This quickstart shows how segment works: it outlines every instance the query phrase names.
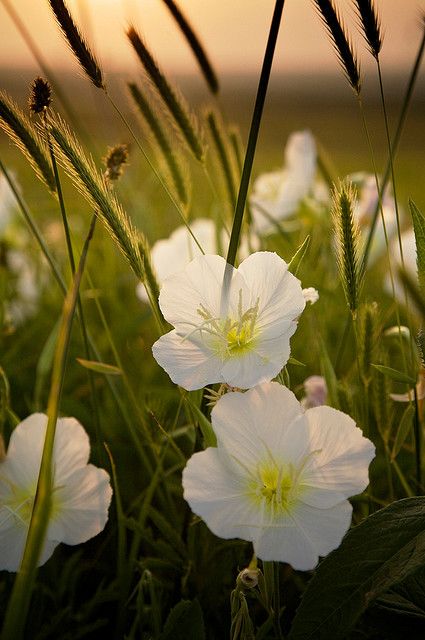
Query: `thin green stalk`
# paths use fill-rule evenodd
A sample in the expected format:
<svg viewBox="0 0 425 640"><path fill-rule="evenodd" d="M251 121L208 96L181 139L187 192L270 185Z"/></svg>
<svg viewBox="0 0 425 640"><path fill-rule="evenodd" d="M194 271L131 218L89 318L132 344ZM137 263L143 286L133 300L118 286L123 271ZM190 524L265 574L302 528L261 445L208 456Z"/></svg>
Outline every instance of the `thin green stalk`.
<svg viewBox="0 0 425 640"><path fill-rule="evenodd" d="M421 469L422 459L422 444L421 423L419 413L419 409L418 394L416 386L414 386L414 405L415 409L414 422L415 453L416 471L416 477L419 490L422 483L422 473Z"/></svg>
<svg viewBox="0 0 425 640"><path fill-rule="evenodd" d="M262 115L274 54L277 39L284 5L284 0L276 0L274 12L272 20L260 77L250 130L236 207L234 217L227 257L227 264L233 266L235 263L247 195ZM227 277L225 273L225 281L228 280L232 270L226 269Z"/></svg>
<svg viewBox="0 0 425 640"><path fill-rule="evenodd" d="M43 121L55 180L62 220L66 241L67 251L73 278L75 277L76 267L70 232L59 172L52 142L49 133L47 122L47 113L45 110ZM95 427L96 443L99 448L101 441L101 431L99 406L93 372L87 369ZM85 355L88 361L91 359L91 352L88 339L88 335L80 293L78 290L77 297L77 305L79 321L83 340ZM94 233L96 218L93 224L92 236Z"/></svg>
<svg viewBox="0 0 425 640"><path fill-rule="evenodd" d="M412 70L407 87L397 125L396 131L391 144L392 155L394 158L398 147L409 107L418 75L420 66L425 48L425 28L424 28L420 44ZM382 198L390 176L391 168L390 164L391 160L389 159L380 188L378 202L376 206L370 227L369 232L362 259L362 272L365 272L369 257L371 246L379 212L379 202Z"/></svg>
<svg viewBox="0 0 425 640"><path fill-rule="evenodd" d="M282 640L283 638L280 622L280 607L279 562L267 562L263 561L263 572L270 605L269 615L272 617L276 640Z"/></svg>
<svg viewBox="0 0 425 640"><path fill-rule="evenodd" d="M43 545L48 526L51 508L52 479L53 465L53 451L56 425L61 399L73 319L76 307L78 292L93 231L94 217L84 245L78 268L72 285L66 296L64 303L62 317L53 366L51 387L47 410L48 421L36 493L22 563L16 578L8 605L2 632L2 640L22 640L37 571L37 566Z"/></svg>

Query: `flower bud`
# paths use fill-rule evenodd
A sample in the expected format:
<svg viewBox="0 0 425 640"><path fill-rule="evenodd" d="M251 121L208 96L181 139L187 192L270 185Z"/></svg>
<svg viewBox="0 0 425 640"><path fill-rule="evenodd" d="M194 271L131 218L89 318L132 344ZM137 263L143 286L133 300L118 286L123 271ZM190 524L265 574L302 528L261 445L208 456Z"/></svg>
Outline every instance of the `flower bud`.
<svg viewBox="0 0 425 640"><path fill-rule="evenodd" d="M244 568L238 575L237 580L237 584L247 589L251 589L255 588L258 584L258 580L259 570L255 569Z"/></svg>

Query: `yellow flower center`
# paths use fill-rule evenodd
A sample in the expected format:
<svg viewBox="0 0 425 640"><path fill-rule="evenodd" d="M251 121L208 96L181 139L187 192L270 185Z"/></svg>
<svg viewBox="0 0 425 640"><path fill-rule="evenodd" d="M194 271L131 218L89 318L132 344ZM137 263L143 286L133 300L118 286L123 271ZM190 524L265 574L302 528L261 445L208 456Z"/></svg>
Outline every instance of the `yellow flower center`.
<svg viewBox="0 0 425 640"><path fill-rule="evenodd" d="M4 524L5 520L13 519L15 525L28 527L30 523L35 497L36 491L36 486L28 488L20 487L7 481L10 487L11 493L7 500L0 502L0 506L5 510L3 516L0 516L0 524ZM50 515L51 519L60 509L60 504L57 498L57 492L53 491Z"/></svg>
<svg viewBox="0 0 425 640"><path fill-rule="evenodd" d="M242 290L240 290L238 308L236 317L215 318L202 303L198 309L198 313L203 320L202 325L194 330L200 332L208 341L212 348L223 360L230 357L240 356L250 351L254 348L258 334L257 322L259 301L258 298L255 305L243 312L242 295Z"/></svg>

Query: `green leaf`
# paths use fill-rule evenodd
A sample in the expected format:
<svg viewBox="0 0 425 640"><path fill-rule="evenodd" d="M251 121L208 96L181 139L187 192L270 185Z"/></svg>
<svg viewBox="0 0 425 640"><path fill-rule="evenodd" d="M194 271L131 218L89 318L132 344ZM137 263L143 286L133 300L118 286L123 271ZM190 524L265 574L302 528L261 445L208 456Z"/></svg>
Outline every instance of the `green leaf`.
<svg viewBox="0 0 425 640"><path fill-rule="evenodd" d="M171 611L167 619L163 632L160 637L160 640L189 640L187 639L205 640L205 631L202 612L199 602L196 600L192 601L182 600Z"/></svg>
<svg viewBox="0 0 425 640"><path fill-rule="evenodd" d="M293 257L291 259L288 265L288 270L296 276L302 261L306 254L308 250L310 243L311 238L308 234L303 242L297 250Z"/></svg>
<svg viewBox="0 0 425 640"><path fill-rule="evenodd" d="M105 375L122 375L122 370L115 366L95 361L91 361L80 358L77 358L77 362L85 368Z"/></svg>
<svg viewBox="0 0 425 640"><path fill-rule="evenodd" d="M373 367L385 375L398 382L404 383L415 386L416 384L416 379L403 372L397 370L383 365L372 364Z"/></svg>
<svg viewBox="0 0 425 640"><path fill-rule="evenodd" d="M412 200L409 200L409 206L412 218L416 242L417 262L419 285L423 293L425 293L425 218L421 212L416 206Z"/></svg>
<svg viewBox="0 0 425 640"><path fill-rule="evenodd" d="M413 404L409 404L404 413L399 424L396 435L392 450L391 457L393 460L396 458L413 426L413 420L415 413L415 409Z"/></svg>
<svg viewBox="0 0 425 640"><path fill-rule="evenodd" d="M300 366L305 367L306 365L293 357L290 357L287 364L291 364L295 366Z"/></svg>
<svg viewBox="0 0 425 640"><path fill-rule="evenodd" d="M361 614L379 597L395 585L414 573L425 564L425 497L414 497L398 501L372 515L361 524L349 531L339 548L330 554L319 566L304 594L293 623L288 640L342 640L354 626Z"/></svg>

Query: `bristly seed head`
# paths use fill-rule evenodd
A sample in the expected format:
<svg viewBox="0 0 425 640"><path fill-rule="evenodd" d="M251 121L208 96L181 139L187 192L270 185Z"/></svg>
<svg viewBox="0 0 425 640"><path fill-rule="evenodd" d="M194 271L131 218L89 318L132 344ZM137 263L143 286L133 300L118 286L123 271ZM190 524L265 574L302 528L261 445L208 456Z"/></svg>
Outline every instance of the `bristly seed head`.
<svg viewBox="0 0 425 640"><path fill-rule="evenodd" d="M29 107L32 112L36 113L40 113L48 109L52 101L51 94L51 88L49 82L41 77L37 77L33 82L31 86L29 100Z"/></svg>
<svg viewBox="0 0 425 640"><path fill-rule="evenodd" d="M128 164L128 158L129 154L127 145L122 144L112 147L108 147L108 151L104 161L106 167L105 176L107 180L113 181L117 180L122 175L124 166Z"/></svg>

